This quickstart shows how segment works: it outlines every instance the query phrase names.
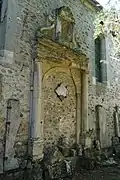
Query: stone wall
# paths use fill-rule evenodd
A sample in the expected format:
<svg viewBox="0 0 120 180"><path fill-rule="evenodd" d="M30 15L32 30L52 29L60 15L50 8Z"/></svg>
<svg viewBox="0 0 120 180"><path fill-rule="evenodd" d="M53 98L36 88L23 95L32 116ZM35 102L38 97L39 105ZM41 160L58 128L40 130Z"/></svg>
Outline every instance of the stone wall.
<svg viewBox="0 0 120 180"><path fill-rule="evenodd" d="M106 114L106 127L105 142L105 146L109 146L111 143L111 138L114 134L113 119L113 108L115 104L119 105L119 78L119 62L116 61L110 62L111 67L111 74L109 82L110 86L109 87L105 85L101 84L94 85L93 80L95 76L95 51L93 35L94 30L93 23L94 18L96 11L94 7L89 4L89 8L85 5L79 0L74 1L70 0L55 0L49 1L39 0L24 0L16 1L12 0L11 2L13 3L8 12L8 16L14 17L11 22L8 27L7 25L5 50L7 50L15 55L9 60L10 56L4 54L3 57L0 57L0 83L2 87L0 87L0 101L1 99L0 108L0 130L1 142L0 140L1 153L3 153L3 139L5 131L5 124L7 116L7 103L8 99L15 99L19 100L20 104L20 114L19 125L15 142L17 150L18 157L26 158L27 145L28 135L28 125L30 108L29 104L30 86L30 81L31 61L36 57L36 51L35 47L36 43L35 35L38 29L42 27L46 26L46 16L50 14L52 10L67 5L71 10L73 14L75 21L75 34L77 46L79 51L85 54L89 59L89 68L90 72L89 83L89 126L92 133L91 137L94 138L96 135L96 123L95 106L99 104L103 106L105 110ZM56 128L52 118L52 124L51 119L46 119L45 128L48 128L46 124L52 125L53 130ZM73 97L71 95L71 99L68 100L73 102L72 104L73 108L67 110L68 107L65 105L66 112L75 109L75 105ZM14 32L9 29L9 26L13 26L14 19L16 17ZM48 101L46 103L47 110L44 112L50 111L51 106ZM51 84L47 83L47 88L45 88L45 94L51 88ZM66 128L70 126L70 124L63 121ZM11 39L10 36L11 36L14 43L12 43L12 49L10 44ZM65 78L57 75L58 81L60 81L59 78ZM57 107L62 112L62 107L59 108L58 102ZM14 13L15 17L9 13L9 11ZM71 80L68 80L71 85L72 86ZM12 11L12 8L15 8L15 11ZM57 116L57 112L56 111L54 115ZM56 85L53 80L54 87ZM10 32L13 36L9 35ZM73 124L74 127L74 121Z"/></svg>
<svg viewBox="0 0 120 180"><path fill-rule="evenodd" d="M60 139L58 138L62 138L66 139L69 144L70 148L75 142L75 138L76 122L76 101L75 88L72 80L69 76L67 77L65 73L61 72L54 72L49 76L48 76L44 82L43 86L44 100L44 137L45 143L44 141L45 146L49 146L52 144L53 146L58 144L58 143ZM55 92L55 90L60 83L64 82L64 86L67 86L67 89L69 93L69 96L67 93L67 97L61 103L61 101Z"/></svg>

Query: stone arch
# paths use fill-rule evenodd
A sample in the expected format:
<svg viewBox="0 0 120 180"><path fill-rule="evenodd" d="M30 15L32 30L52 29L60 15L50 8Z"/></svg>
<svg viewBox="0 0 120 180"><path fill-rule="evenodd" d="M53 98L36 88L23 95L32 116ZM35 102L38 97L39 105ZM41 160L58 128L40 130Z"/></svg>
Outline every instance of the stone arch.
<svg viewBox="0 0 120 180"><path fill-rule="evenodd" d="M66 66L56 66L48 70L43 74L42 81L44 84L44 79L51 74L56 70L58 71L56 72L62 72L66 74L66 76L70 76L68 77L72 78L73 84L74 84L75 92L76 94L78 90L77 85L77 83L76 83L74 78L70 70L70 67L68 66L64 67Z"/></svg>

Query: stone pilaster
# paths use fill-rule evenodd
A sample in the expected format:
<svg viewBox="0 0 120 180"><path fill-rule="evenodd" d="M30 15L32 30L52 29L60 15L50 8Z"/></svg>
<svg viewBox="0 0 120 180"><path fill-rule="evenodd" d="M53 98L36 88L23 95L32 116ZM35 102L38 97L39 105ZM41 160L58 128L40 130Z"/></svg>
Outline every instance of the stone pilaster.
<svg viewBox="0 0 120 180"><path fill-rule="evenodd" d="M78 145L80 143L80 139L81 127L81 94L82 93L78 92L76 94L76 141Z"/></svg>
<svg viewBox="0 0 120 180"><path fill-rule="evenodd" d="M88 145L88 138L86 136L87 131L89 130L88 123L88 75L87 73L83 71L82 74L81 80L82 84L81 83L82 87L81 85L82 90L81 97L82 102L81 103L81 107L82 113L81 111L82 115L82 135L81 133L82 137L82 144L86 146Z"/></svg>
<svg viewBox="0 0 120 180"><path fill-rule="evenodd" d="M40 62L36 61L35 64L34 81L34 85L33 102L33 117L32 130L32 134L33 150L33 160L40 159L42 159L43 155L43 127L42 110L41 104L42 100L42 97L41 92L42 94L41 78L42 74L41 76L41 66Z"/></svg>

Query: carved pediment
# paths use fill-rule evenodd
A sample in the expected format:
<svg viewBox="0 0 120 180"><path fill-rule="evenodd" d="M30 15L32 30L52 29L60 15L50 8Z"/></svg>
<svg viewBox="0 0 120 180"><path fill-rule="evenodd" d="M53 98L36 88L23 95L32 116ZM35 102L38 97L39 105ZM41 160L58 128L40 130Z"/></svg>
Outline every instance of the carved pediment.
<svg viewBox="0 0 120 180"><path fill-rule="evenodd" d="M72 13L69 7L67 7L63 6L58 9L55 9L51 14L47 16L46 26L39 29L38 36L41 37L45 37L49 39L64 45L70 48L76 48L76 44L74 39L74 27L75 21Z"/></svg>

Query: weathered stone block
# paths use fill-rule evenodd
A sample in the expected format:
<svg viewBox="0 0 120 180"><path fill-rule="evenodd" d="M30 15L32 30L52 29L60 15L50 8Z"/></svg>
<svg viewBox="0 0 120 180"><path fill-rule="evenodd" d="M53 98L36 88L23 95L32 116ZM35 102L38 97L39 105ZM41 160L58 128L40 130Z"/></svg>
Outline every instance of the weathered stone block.
<svg viewBox="0 0 120 180"><path fill-rule="evenodd" d="M120 144L120 138L118 137L112 137L112 145L114 146Z"/></svg>

